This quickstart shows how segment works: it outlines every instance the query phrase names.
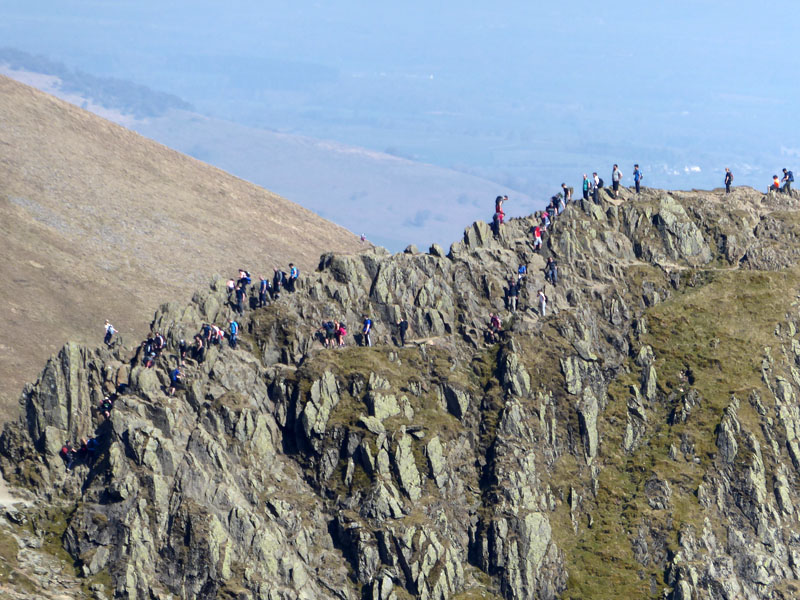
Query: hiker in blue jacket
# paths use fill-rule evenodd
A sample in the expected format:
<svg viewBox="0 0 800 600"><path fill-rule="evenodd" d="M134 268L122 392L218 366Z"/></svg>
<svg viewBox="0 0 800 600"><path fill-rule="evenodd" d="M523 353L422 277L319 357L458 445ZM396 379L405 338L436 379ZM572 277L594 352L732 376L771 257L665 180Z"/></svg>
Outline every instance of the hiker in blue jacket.
<svg viewBox="0 0 800 600"><path fill-rule="evenodd" d="M635 189L637 194L641 193L640 192L640 182L643 177L643 173L640 169L638 164L635 164L634 167L633 176L635 184Z"/></svg>
<svg viewBox="0 0 800 600"><path fill-rule="evenodd" d="M782 192L786 194L791 195L791 185L794 181L793 173L785 168L783 168L783 173L784 175L782 180L781 180L784 185L781 189Z"/></svg>
<svg viewBox="0 0 800 600"><path fill-rule="evenodd" d="M230 334L229 337L229 343L231 348L236 349L237 345L238 339L239 324L234 320L230 320L229 325Z"/></svg>
<svg viewBox="0 0 800 600"><path fill-rule="evenodd" d="M363 344L367 346L371 346L371 332L372 322L368 315L365 314L363 317L364 318L362 330L363 340Z"/></svg>

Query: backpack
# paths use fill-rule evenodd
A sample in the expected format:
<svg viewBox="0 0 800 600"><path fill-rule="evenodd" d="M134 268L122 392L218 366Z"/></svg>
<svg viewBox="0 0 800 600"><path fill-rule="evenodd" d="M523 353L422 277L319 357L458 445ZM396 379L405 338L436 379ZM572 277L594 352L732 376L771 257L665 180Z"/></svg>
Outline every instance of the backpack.
<svg viewBox="0 0 800 600"><path fill-rule="evenodd" d="M599 178L598 184L598 188L600 188L600 189L604 187L604 182L602 178Z"/></svg>
<svg viewBox="0 0 800 600"><path fill-rule="evenodd" d="M294 279L298 278L299 276L299 269L296 267L292 267L290 271L290 276Z"/></svg>
<svg viewBox="0 0 800 600"><path fill-rule="evenodd" d="M794 177L792 171L788 171L787 174L787 182L794 182Z"/></svg>
<svg viewBox="0 0 800 600"><path fill-rule="evenodd" d="M251 276L249 272L245 271L245 275L242 279L244 280L244 283L248 285L251 284Z"/></svg>

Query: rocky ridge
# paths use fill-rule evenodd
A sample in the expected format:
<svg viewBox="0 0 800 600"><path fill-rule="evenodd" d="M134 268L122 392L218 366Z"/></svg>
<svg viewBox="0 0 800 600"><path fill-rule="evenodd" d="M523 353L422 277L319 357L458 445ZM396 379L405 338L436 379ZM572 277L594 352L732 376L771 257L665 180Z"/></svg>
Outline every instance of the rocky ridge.
<svg viewBox="0 0 800 600"><path fill-rule="evenodd" d="M10 483L29 490L33 504L6 514L5 536L46 541L53 552L64 552L86 596L130 598L437 598L791 598L800 590L797 492L800 463L800 371L800 278L796 239L800 226L796 200L738 188L733 194L647 191L639 198L572 204L556 222L542 255L534 254L529 233L534 218L511 219L496 237L485 223L474 223L450 249L324 256L296 293L245 314L240 349L212 348L201 365L189 360L187 388L171 398L164 393L174 356L165 353L153 369L143 368L132 351L66 345L21 397L21 419L7 426L0 440L0 466ZM152 320L171 343L191 337L205 320L221 322L232 314L221 278L185 306L164 304ZM376 346L324 351L311 335L322 319L340 317L353 327L366 312L376 321ZM502 342L486 346L482 334L490 310L503 312L503 283L522 261L530 266L520 311L508 317ZM97 460L66 473L58 452L64 441L96 433L103 444ZM547 289L553 314L541 319L533 305L548 255L560 262L560 283ZM389 323L407 317L415 342L404 349L393 345ZM120 384L125 387L108 422L92 409ZM9 566L19 557L0 552Z"/></svg>

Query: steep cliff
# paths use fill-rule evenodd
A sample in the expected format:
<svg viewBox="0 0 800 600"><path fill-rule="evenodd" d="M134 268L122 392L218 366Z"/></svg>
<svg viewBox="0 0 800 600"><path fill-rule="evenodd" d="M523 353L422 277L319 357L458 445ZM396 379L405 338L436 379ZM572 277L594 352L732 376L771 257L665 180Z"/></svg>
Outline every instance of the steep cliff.
<svg viewBox="0 0 800 600"><path fill-rule="evenodd" d="M338 598L380 600L410 598L791 598L800 591L797 490L800 464L800 267L797 263L800 216L796 200L742 189L731 195L651 191L615 202L573 204L558 218L541 255L533 253L530 218L510 220L496 237L484 223L474 223L447 254L435 245L428 253L324 255L316 273L305 273L298 291L244 315L240 348L212 347L202 363L188 359L186 389L165 395L177 340L191 338L204 322L225 322L232 314L221 279L184 306L165 304L151 325L167 334L170 350L149 370L129 351L65 346L21 397L22 415L0 437L0 466L9 482L32 491L32 506L7 513L2 532L14 544L68 555L86 595L128 598ZM376 322L373 346L326 350L312 335L323 319L343 318L354 332L364 313ZM95 434L101 446L93 460L66 472L58 453L64 441ZM505 312L503 285L521 262L530 266L518 312ZM486 344L483 334L490 311L507 316L500 343ZM411 323L411 345L396 347L391 324L404 316ZM105 394L123 390L108 421L94 410ZM544 259L555 256L561 273L556 288L544 283ZM549 297L548 314L540 317L534 295L543 287ZM10 566L21 560L13 551L0 554Z"/></svg>

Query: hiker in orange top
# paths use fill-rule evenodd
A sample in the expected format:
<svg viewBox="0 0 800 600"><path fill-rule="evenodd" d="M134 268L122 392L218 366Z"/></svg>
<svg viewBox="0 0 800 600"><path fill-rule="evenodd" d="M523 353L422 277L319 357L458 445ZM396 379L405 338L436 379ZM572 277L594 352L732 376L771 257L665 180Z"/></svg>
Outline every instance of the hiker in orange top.
<svg viewBox="0 0 800 600"><path fill-rule="evenodd" d="M768 191L773 191L777 193L780 189L780 183L778 175L773 175L773 181Z"/></svg>

